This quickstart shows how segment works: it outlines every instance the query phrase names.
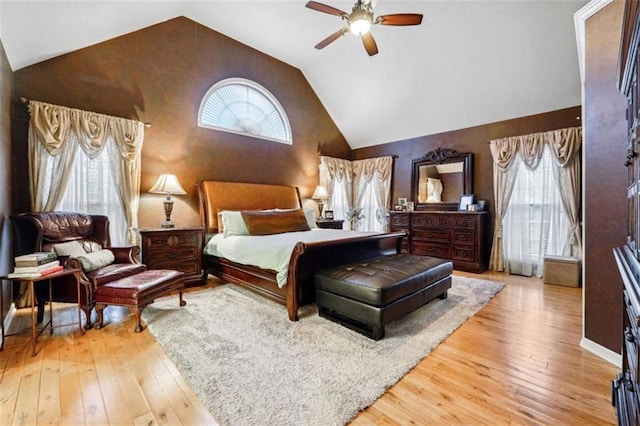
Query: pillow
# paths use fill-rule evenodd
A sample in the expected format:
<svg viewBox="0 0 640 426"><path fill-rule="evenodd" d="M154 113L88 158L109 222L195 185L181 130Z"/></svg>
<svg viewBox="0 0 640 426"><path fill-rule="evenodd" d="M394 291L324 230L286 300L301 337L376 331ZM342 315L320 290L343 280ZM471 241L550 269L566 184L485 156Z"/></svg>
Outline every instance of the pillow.
<svg viewBox="0 0 640 426"><path fill-rule="evenodd" d="M224 236L237 235L249 235L249 232L240 211L221 211L220 215L222 219L223 227L223 232Z"/></svg>
<svg viewBox="0 0 640 426"><path fill-rule="evenodd" d="M90 272L97 269L104 267L111 264L115 261L115 256L109 249L103 249L98 251L89 253L85 253L84 255L77 256L77 259L81 265L84 272Z"/></svg>
<svg viewBox="0 0 640 426"><path fill-rule="evenodd" d="M217 221L218 233L223 233L224 229L224 224L222 216L222 210L218 210L217 217Z"/></svg>
<svg viewBox="0 0 640 426"><path fill-rule="evenodd" d="M307 223L310 229L318 228L317 227L317 225L315 216L315 212L313 208L304 208L304 212ZM276 209L274 210L280 212L287 211L291 211L300 210L298 209Z"/></svg>
<svg viewBox="0 0 640 426"><path fill-rule="evenodd" d="M70 242L60 243L55 245L54 250L57 256L68 256L74 258L81 256L86 254L87 252L84 248L82 243L78 241L68 241Z"/></svg>
<svg viewBox="0 0 640 426"><path fill-rule="evenodd" d="M309 228L312 229L317 228L317 226L314 209L310 208L306 208L305 207L304 212Z"/></svg>
<svg viewBox="0 0 640 426"><path fill-rule="evenodd" d="M301 208L297 210L281 211L242 211L242 216L250 235L266 235L299 231L306 231L310 230L305 214Z"/></svg>

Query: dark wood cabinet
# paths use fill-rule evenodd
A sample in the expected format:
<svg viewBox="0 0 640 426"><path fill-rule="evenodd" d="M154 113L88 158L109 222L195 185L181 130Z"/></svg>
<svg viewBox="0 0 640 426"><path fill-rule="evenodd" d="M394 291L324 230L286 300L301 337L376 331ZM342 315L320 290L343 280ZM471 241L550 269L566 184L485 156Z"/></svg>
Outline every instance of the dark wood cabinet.
<svg viewBox="0 0 640 426"><path fill-rule="evenodd" d="M202 272L203 228L147 228L139 230L141 237L142 263L146 265L148 269L167 269L180 271L185 273L185 286L199 285L204 283Z"/></svg>
<svg viewBox="0 0 640 426"><path fill-rule="evenodd" d="M323 219L325 220L317 220L316 223L319 228L332 229L343 229L343 224L344 220Z"/></svg>
<svg viewBox="0 0 640 426"><path fill-rule="evenodd" d="M402 241L402 252L425 256L429 256L452 260L454 269L478 273L486 272L488 259L487 236L487 222L489 218L488 212L423 211L417 212L391 212L390 231L405 231L408 236Z"/></svg>
<svg viewBox="0 0 640 426"><path fill-rule="evenodd" d="M639 366L640 335L639 331L640 317L640 253L639 200L638 193L640 189L640 89L637 83L640 51L640 26L638 0L626 1L619 61L620 74L618 80L619 89L627 97L627 160L621 159L628 171L627 194L627 240L625 245L614 249L614 254L623 283L622 299L623 303L622 334L622 370L613 381L613 403L617 408L618 424L623 425L640 425L639 374Z"/></svg>

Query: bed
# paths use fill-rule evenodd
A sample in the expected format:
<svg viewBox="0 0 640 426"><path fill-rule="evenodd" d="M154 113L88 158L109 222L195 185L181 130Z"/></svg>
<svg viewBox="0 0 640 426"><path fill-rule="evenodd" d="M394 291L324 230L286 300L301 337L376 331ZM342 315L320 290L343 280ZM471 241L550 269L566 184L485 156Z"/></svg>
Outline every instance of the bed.
<svg viewBox="0 0 640 426"><path fill-rule="evenodd" d="M203 266L205 276L211 274L226 282L230 282L247 288L261 295L286 306L289 319L297 322L299 307L315 301L313 274L320 269L379 256L399 253L404 232L377 234L354 234L337 240L337 230L334 238L319 241L298 242L294 244L285 274L286 285L278 285L278 271L245 264L212 254L203 253ZM218 213L225 210L232 211L278 209L301 209L302 205L298 189L293 186L213 181L201 181L197 183L202 222L205 229L205 246L219 232Z"/></svg>

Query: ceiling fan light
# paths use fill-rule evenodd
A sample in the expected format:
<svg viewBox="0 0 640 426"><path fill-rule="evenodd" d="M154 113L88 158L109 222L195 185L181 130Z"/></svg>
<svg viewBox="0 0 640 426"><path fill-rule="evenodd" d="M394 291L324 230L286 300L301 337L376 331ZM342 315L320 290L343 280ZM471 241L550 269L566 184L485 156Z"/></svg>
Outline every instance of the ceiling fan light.
<svg viewBox="0 0 640 426"><path fill-rule="evenodd" d="M366 34L369 32L372 25L373 18L372 14L364 10L358 10L353 12L349 18L349 28L352 33L357 36L361 36Z"/></svg>

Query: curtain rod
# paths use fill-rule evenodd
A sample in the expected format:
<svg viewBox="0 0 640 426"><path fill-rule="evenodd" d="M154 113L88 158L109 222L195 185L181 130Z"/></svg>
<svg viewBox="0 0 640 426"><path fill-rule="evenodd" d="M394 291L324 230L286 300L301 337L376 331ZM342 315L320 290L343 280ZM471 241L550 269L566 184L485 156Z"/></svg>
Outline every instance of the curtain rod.
<svg viewBox="0 0 640 426"><path fill-rule="evenodd" d="M27 105L29 102L29 100L27 98L23 97L19 97L20 102L23 104ZM144 127L149 128L151 127L151 123L145 123L143 122Z"/></svg>

